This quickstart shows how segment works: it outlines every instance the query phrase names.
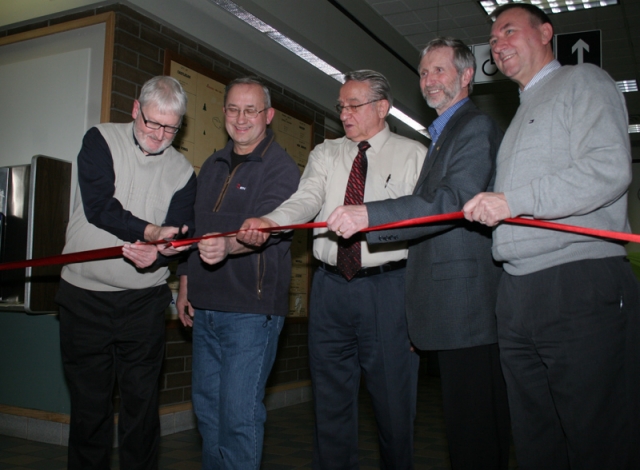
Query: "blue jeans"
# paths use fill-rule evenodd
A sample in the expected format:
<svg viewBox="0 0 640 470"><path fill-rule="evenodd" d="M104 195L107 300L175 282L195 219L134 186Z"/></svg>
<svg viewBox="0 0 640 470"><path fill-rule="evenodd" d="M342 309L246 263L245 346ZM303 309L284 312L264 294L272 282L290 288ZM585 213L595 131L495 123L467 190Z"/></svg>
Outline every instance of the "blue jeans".
<svg viewBox="0 0 640 470"><path fill-rule="evenodd" d="M196 309L193 328L193 350L192 401L198 421L198 428L203 440L203 469L260 469L266 411L263 401L266 382L275 359L279 334L283 328L284 317L258 314L234 313Z"/></svg>

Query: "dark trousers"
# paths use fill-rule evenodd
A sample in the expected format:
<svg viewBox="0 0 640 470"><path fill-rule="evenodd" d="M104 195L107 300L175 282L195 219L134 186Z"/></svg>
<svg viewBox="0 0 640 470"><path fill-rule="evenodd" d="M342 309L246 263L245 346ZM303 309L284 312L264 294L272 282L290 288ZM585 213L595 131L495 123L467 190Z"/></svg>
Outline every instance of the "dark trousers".
<svg viewBox="0 0 640 470"><path fill-rule="evenodd" d="M443 398L443 407L451 465L453 470L504 470L508 468L510 440L511 431L506 387L501 368L498 345L494 344L451 350L437 351Z"/></svg>
<svg viewBox="0 0 640 470"><path fill-rule="evenodd" d="M116 377L120 392L120 406L118 424L118 438L120 458L120 468L129 470L140 469L156 469L160 437L158 406L159 378L164 354L165 322L164 312L172 297L166 285L147 289L112 292L84 291L62 280L56 300L60 306L60 333L63 364L71 399L71 413L68 456L68 469L108 469L113 440L113 391Z"/></svg>
<svg viewBox="0 0 640 470"><path fill-rule="evenodd" d="M500 283L497 310L500 351L509 398L516 455L520 470L580 469L591 470L638 469L637 452L640 447L638 413L638 403L640 399L638 362L640 357L640 310L638 284L627 261L622 258L608 258L568 263L523 276L503 275Z"/></svg>
<svg viewBox="0 0 640 470"><path fill-rule="evenodd" d="M314 276L311 294L309 329L309 353L316 422L314 440L313 469L358 469L358 392L362 370L372 402L379 434L381 469L405 470L413 468L413 425L415 417L419 357L410 350L404 304L404 269L346 281L342 276L329 273L320 268Z"/></svg>

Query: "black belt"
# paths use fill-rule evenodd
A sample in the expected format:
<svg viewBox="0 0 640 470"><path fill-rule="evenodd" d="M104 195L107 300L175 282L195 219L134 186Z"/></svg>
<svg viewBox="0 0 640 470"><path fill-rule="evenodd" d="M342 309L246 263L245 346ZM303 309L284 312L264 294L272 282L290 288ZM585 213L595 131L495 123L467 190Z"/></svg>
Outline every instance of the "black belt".
<svg viewBox="0 0 640 470"><path fill-rule="evenodd" d="M400 260L373 267L361 268L354 276L354 278L365 277L371 276L404 268L406 267L406 260ZM325 263L321 263L321 268L330 273L342 276L342 274L337 267Z"/></svg>

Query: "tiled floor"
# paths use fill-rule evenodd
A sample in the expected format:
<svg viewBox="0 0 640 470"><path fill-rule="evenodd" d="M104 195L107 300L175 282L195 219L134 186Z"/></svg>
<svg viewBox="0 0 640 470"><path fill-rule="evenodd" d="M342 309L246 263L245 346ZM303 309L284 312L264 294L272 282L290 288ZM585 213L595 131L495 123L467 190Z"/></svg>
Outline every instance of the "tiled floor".
<svg viewBox="0 0 640 470"><path fill-rule="evenodd" d="M268 412L262 470L311 469L313 413L310 402ZM450 469L441 408L440 380L423 373L420 378L415 436L415 470L441 470ZM0 470L27 470L40 469L53 470L66 468L66 447L46 444L0 435ZM201 441L196 429L162 437L161 446L160 470L200 470ZM360 428L359 441L361 470L379 469L376 428L367 392L360 392ZM117 452L113 452L112 468L118 469ZM512 455L510 470L518 468Z"/></svg>

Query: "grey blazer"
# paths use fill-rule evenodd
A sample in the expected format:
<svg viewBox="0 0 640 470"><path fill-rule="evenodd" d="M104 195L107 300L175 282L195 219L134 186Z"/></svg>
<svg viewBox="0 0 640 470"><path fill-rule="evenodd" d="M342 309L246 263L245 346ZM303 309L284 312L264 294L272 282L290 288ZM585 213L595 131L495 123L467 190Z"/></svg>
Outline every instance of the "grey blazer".
<svg viewBox="0 0 640 470"><path fill-rule="evenodd" d="M366 239L370 243L381 243L409 239L409 251L406 274L406 306L409 334L414 345L423 350L448 350L497 343L495 311L497 288L502 269L491 257L491 230L482 225L462 220L438 224L381 231L369 232ZM478 193L492 189L495 172L495 159L503 134L495 121L468 100L450 119L425 161L413 194L395 199L366 203L370 226L406 219L459 211L468 200Z"/></svg>

